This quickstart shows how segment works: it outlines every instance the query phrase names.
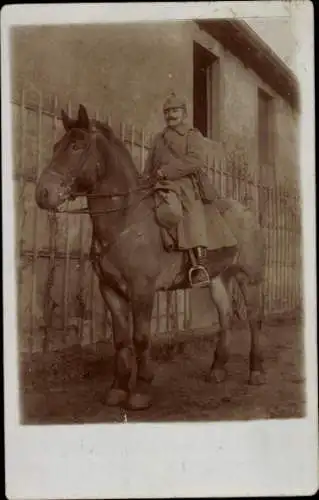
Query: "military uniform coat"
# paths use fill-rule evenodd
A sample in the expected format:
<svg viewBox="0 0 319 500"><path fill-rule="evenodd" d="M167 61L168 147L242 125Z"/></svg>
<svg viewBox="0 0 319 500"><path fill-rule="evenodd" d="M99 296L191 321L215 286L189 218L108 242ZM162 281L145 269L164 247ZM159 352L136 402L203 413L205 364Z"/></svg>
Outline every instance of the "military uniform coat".
<svg viewBox="0 0 319 500"><path fill-rule="evenodd" d="M195 174L204 167L205 162L204 143L203 137L199 131L190 127L185 124L181 124L176 128L166 128L160 133L156 135L146 163L145 172L145 176L154 176L159 168L165 175L167 180L164 184L173 183L174 189L178 194L183 206L184 216L182 220L178 225L177 232L178 245L180 249L188 249L200 246L207 247L208 243L205 211L195 179Z"/></svg>

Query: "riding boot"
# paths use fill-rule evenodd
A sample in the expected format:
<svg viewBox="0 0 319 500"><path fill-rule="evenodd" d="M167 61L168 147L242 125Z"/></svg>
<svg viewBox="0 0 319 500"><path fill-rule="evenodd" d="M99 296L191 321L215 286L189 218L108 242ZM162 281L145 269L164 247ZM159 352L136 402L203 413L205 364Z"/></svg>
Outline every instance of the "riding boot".
<svg viewBox="0 0 319 500"><path fill-rule="evenodd" d="M198 269L194 271L192 278L192 282L197 285L201 283L206 284L208 279L207 260L207 249L204 247L199 246L201 247L198 247L194 248L194 252L196 256L198 266L200 266L205 269Z"/></svg>

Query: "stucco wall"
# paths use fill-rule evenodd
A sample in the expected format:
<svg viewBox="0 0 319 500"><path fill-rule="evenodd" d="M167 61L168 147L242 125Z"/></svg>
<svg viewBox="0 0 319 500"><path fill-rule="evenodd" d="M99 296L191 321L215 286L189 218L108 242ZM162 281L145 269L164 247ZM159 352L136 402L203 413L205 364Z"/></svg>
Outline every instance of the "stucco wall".
<svg viewBox="0 0 319 500"><path fill-rule="evenodd" d="M33 85L45 94L56 94L64 107L70 98L76 107L80 101L93 111L97 108L105 114L154 132L163 126L161 109L163 101L172 89L182 93L189 100L191 116L192 84L192 56L189 23L167 23L112 25L64 26L15 28L12 33L12 78L14 94L18 93L23 84Z"/></svg>

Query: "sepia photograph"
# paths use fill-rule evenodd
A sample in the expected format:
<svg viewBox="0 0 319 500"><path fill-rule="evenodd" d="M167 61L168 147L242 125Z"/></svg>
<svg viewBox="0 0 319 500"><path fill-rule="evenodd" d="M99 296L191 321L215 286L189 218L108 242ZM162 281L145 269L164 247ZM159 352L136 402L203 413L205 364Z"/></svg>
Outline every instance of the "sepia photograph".
<svg viewBox="0 0 319 500"><path fill-rule="evenodd" d="M16 22L7 27L10 68L7 76L11 166L6 174L11 180L13 236L11 256L13 263L16 329L9 334L15 337L16 374L17 426L47 432L54 426L69 429L101 423L117 430L117 424L203 424L302 421L307 417L306 306L304 284L305 270L301 154L303 104L298 60L297 11L289 7L279 15L237 16L230 1L228 15L220 14L228 2L218 3L217 15L189 15L184 18L128 20L85 22L85 16L56 22ZM254 7L268 2L241 2ZM314 164L307 165L314 176Z"/></svg>

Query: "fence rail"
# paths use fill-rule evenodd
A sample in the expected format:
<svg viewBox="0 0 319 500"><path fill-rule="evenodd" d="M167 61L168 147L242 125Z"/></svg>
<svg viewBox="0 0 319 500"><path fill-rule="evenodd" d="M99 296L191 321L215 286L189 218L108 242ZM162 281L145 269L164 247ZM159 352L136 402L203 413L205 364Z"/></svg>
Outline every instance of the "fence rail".
<svg viewBox="0 0 319 500"><path fill-rule="evenodd" d="M14 152L14 175L17 226L17 242L19 291L20 346L22 351L42 351L61 348L74 343L94 344L111 336L111 319L102 302L98 289L98 284L88 259L91 234L91 227L88 215L52 214L37 209L34 200L35 182L41 170L52 154L53 145L63 133L57 99L45 100L40 91L29 100L28 92L24 91L20 99L12 102ZM208 171L221 195L236 198L259 214L267 242L266 280L264 285L265 303L265 313L297 309L300 304L299 278L300 274L300 230L299 199L297 193L285 193L282 188L259 185L255 179L227 171L223 146L217 143L207 142L207 163ZM154 335L164 335L172 331L194 329L201 324L192 314L194 299L192 291L158 292L154 305L152 329ZM100 110L93 117L109 123L131 152L137 169L142 172L153 135L122 123L117 123ZM73 208L83 207L84 199L77 199L69 205ZM72 104L68 103L68 111L72 112Z"/></svg>

